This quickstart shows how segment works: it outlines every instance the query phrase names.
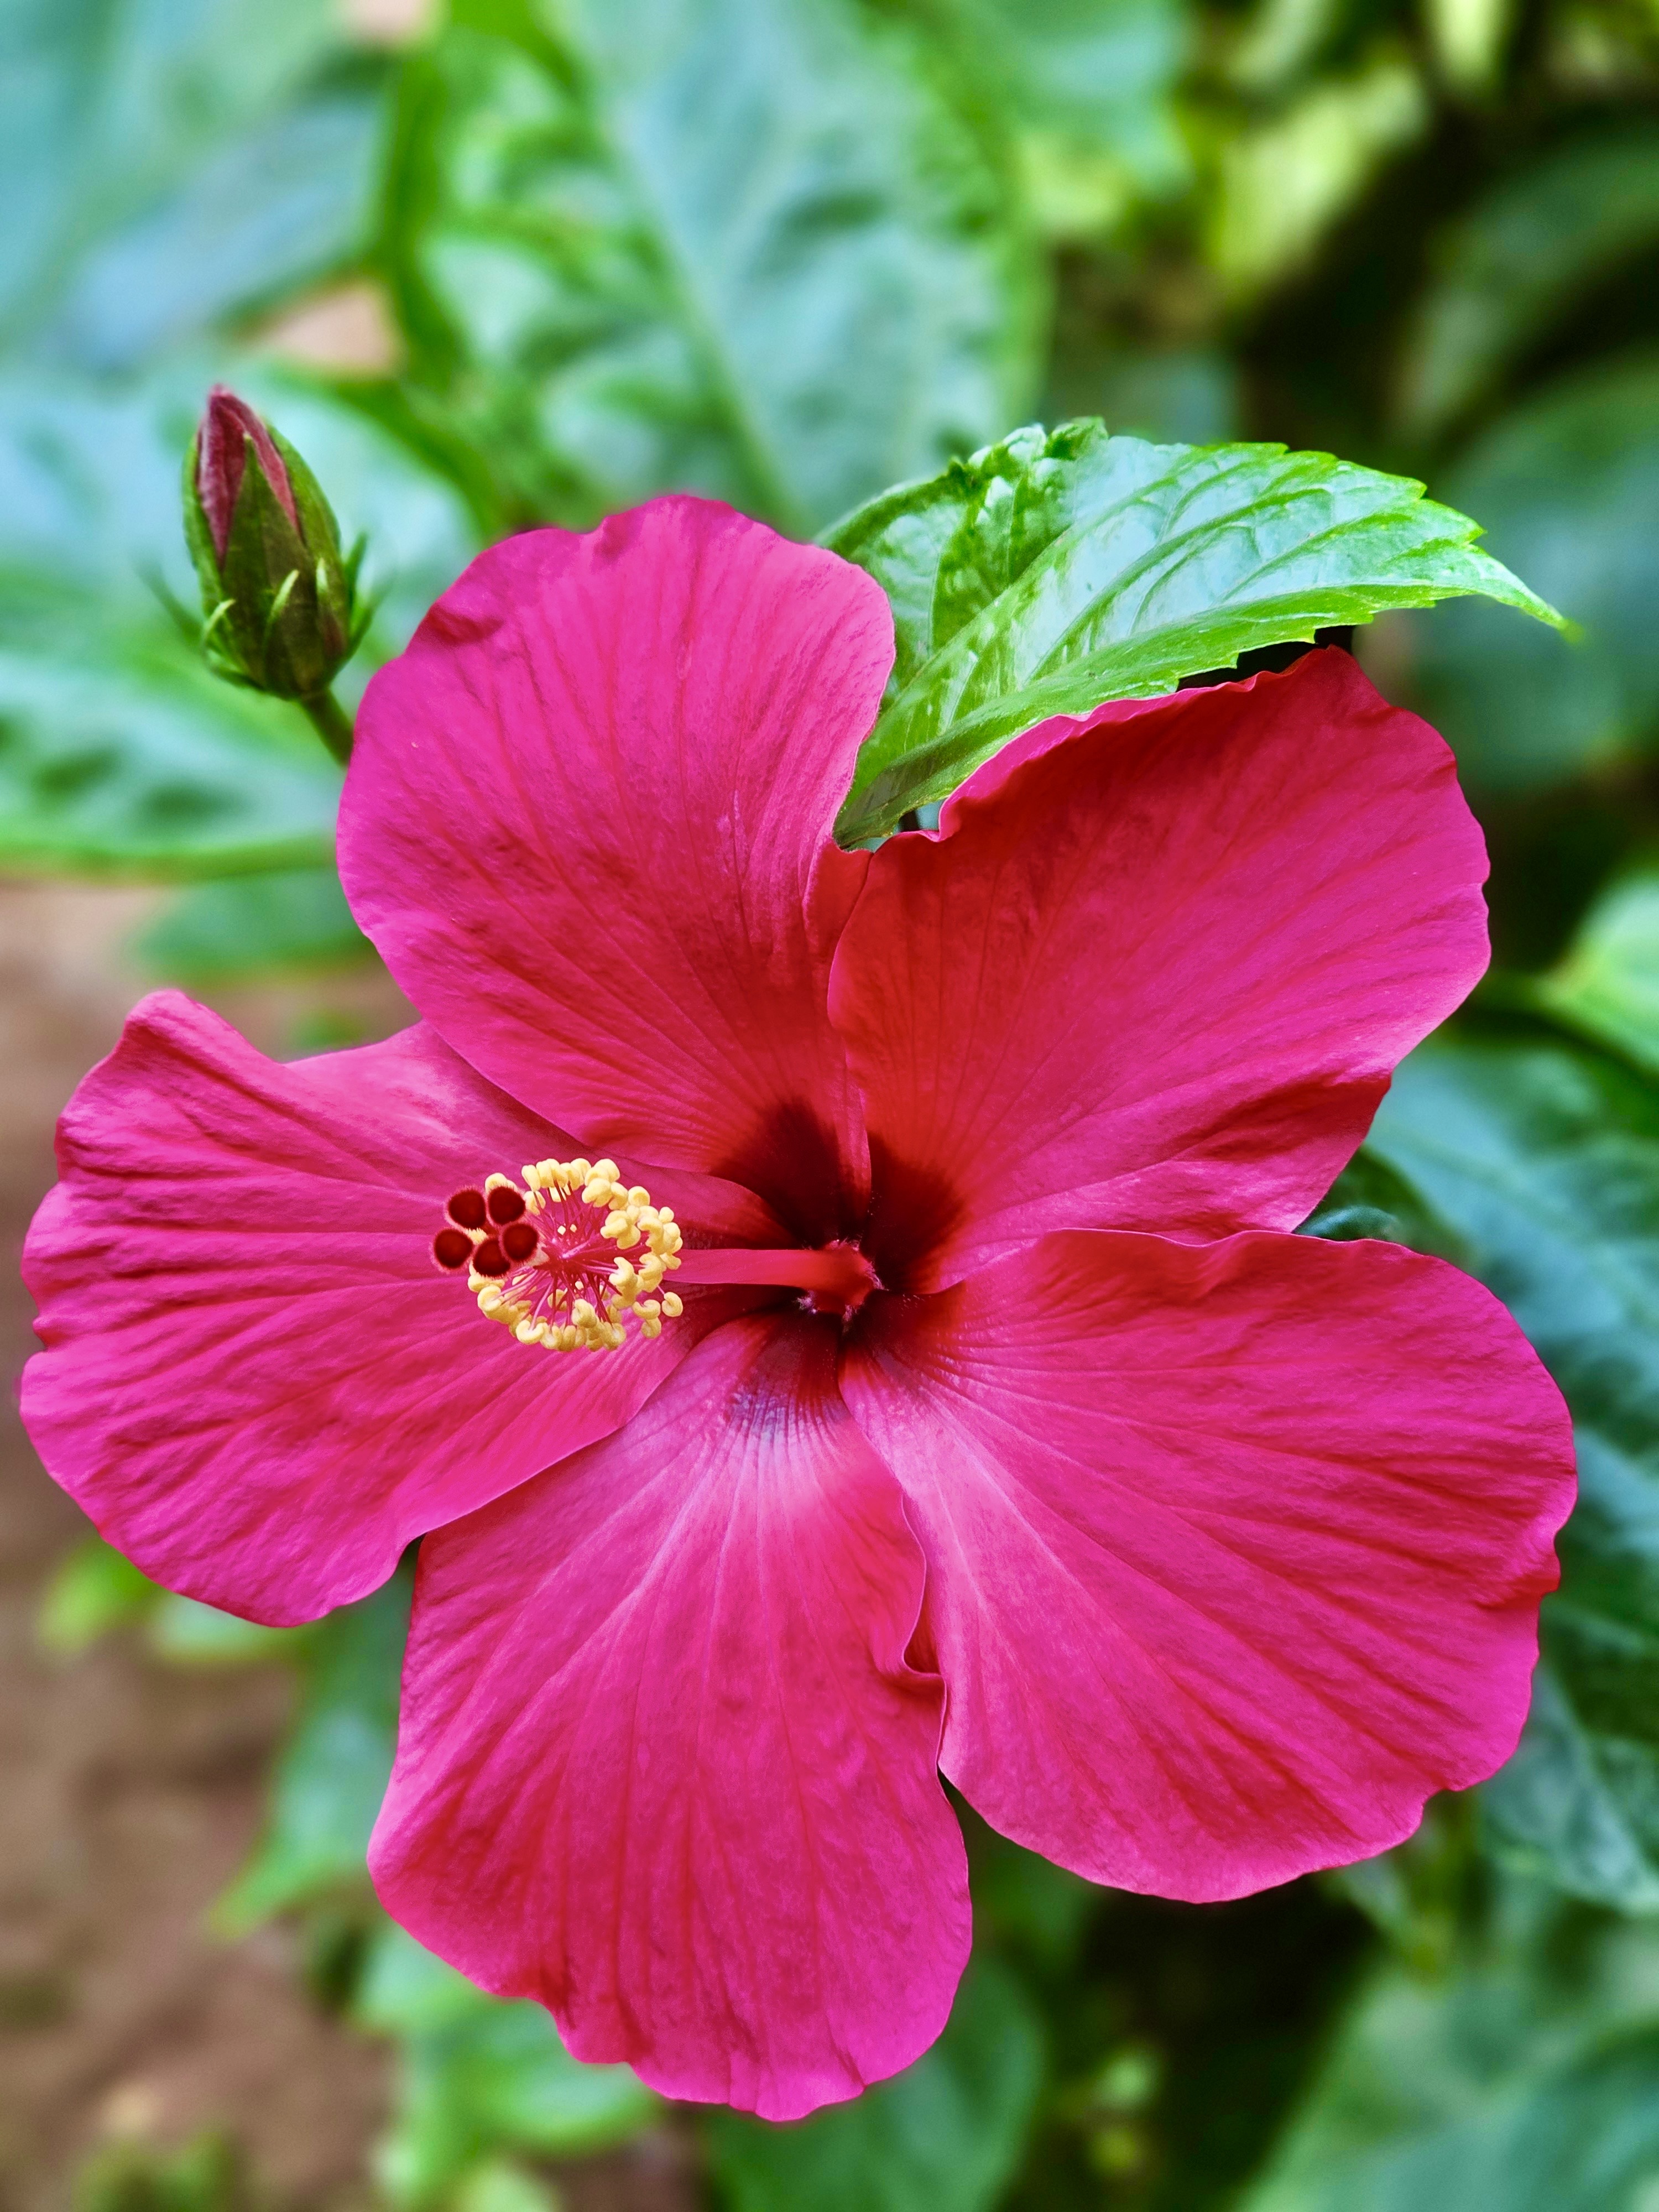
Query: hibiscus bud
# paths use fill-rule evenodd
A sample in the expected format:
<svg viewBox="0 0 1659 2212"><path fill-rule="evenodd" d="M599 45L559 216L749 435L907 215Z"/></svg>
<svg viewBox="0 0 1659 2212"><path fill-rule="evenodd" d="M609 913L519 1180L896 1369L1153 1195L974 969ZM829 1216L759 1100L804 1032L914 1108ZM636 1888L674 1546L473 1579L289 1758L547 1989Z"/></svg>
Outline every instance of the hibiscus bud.
<svg viewBox="0 0 1659 2212"><path fill-rule="evenodd" d="M337 522L320 487L301 456L245 403L223 386L215 386L186 460L184 525L204 595L205 652L219 674L258 690L309 704L321 698L361 637L354 592L356 555L343 558Z"/></svg>

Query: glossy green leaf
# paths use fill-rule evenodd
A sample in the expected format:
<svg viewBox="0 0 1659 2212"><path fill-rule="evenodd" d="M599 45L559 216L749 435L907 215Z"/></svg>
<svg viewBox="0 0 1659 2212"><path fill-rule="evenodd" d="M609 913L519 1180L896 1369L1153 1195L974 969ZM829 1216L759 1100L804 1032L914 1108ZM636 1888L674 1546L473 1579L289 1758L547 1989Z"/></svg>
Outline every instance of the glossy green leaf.
<svg viewBox="0 0 1659 2212"><path fill-rule="evenodd" d="M1467 780L1496 794L1536 790L1650 745L1659 733L1659 355L1584 371L1553 386L1504 417L1448 473L1446 495L1483 520L1494 550L1583 628L1582 642L1510 623L1486 606L1455 606L1422 629L1417 642L1415 682L1425 710L1452 742Z"/></svg>
<svg viewBox="0 0 1659 2212"><path fill-rule="evenodd" d="M1463 218L1440 243L1437 273L1420 309L1419 330L1407 362L1401 410L1407 427L1425 435L1437 432L1485 396L1514 361L1621 262L1659 241L1659 126L1643 121L1581 138L1527 167Z"/></svg>
<svg viewBox="0 0 1659 2212"><path fill-rule="evenodd" d="M1450 1972L1431 1978L1387 1966L1361 1995L1310 2096L1261 2184L1247 2194L1239 2212L1640 2212L1659 2173L1659 2018L1653 1996L1659 1941L1648 1927L1583 1926L1520 1897L1504 1899L1506 1918L1522 1923L1469 1938Z"/></svg>
<svg viewBox="0 0 1659 2212"><path fill-rule="evenodd" d="M1649 867L1618 879L1600 896L1583 921L1565 957L1551 972L1530 985L1532 995L1550 1014L1619 1050L1654 1076L1659 1077L1659 872Z"/></svg>
<svg viewBox="0 0 1659 2212"><path fill-rule="evenodd" d="M1543 1651L1532 1717L1518 1754L1484 1792L1488 1827L1504 1849L1572 1892L1632 1910L1659 1906L1659 1093L1627 1068L1596 1053L1530 1032L1426 1044L1401 1066L1372 1130L1369 1148L1413 1184L1462 1239L1472 1267L1510 1308L1559 1382L1574 1412L1579 1456L1580 1502L1559 1542L1563 1583L1543 1607Z"/></svg>
<svg viewBox="0 0 1659 2212"><path fill-rule="evenodd" d="M277 1913L343 1891L349 1893L366 1887L364 1854L390 1772L395 1745L400 1669L410 1606L410 1579L401 1573L374 1596L335 1613L310 1632L298 1649L306 1677L301 1707L294 1732L276 1765L266 1827L252 1857L215 1907L216 1923L227 1934L241 1934Z"/></svg>
<svg viewBox="0 0 1659 2212"><path fill-rule="evenodd" d="M594 2151L628 2139L659 2116L659 2103L626 2066L583 2066L564 2050L549 2013L532 2002L501 2003L486 1996L388 1922L377 1932L354 2009L362 2026L398 2038L401 2062L392 2126L376 2154L380 2176L395 2203L422 2207L445 2196L460 2176L506 2151L556 2156Z"/></svg>
<svg viewBox="0 0 1659 2212"><path fill-rule="evenodd" d="M1041 2036L1028 2000L1012 1974L988 1960L977 1959L965 1977L947 2028L934 2048L897 2077L801 2122L779 2127L724 2111L711 2113L708 2130L714 2171L735 2212L989 2212L1019 2161L1041 2076Z"/></svg>
<svg viewBox="0 0 1659 2212"><path fill-rule="evenodd" d="M163 980L190 986L273 971L335 966L373 958L372 950L352 918L332 866L222 879L188 889L140 939L136 948L146 968Z"/></svg>
<svg viewBox="0 0 1659 2212"><path fill-rule="evenodd" d="M837 831L848 843L882 834L915 805L943 797L1011 736L1051 714L1085 712L1103 700L1171 691L1184 677L1231 665L1244 651L1462 592L1480 592L1549 621L1552 611L1475 544L1477 526L1422 497L1422 486L1317 455L1264 446L1153 447L1084 420L1048 433L1030 428L924 482L890 490L836 526L824 542L881 581L894 605L899 649L890 697L865 748Z"/></svg>
<svg viewBox="0 0 1659 2212"><path fill-rule="evenodd" d="M416 395L482 446L499 473L504 512L586 518L676 484L714 492L794 530L812 529L879 486L979 441L1026 404L1032 383L1040 278L995 167L922 68L911 32L842 0L580 0L559 12L556 39L520 9L470 0L407 99L398 251L416 351Z"/></svg>

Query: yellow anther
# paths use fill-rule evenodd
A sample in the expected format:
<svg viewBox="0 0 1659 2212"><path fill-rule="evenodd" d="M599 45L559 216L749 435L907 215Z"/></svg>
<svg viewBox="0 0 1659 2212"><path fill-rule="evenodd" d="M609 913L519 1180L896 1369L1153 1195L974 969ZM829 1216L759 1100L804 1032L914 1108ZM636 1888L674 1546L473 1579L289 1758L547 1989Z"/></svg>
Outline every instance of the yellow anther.
<svg viewBox="0 0 1659 2212"><path fill-rule="evenodd" d="M511 1328L517 1341L557 1352L615 1349L624 1343L630 1316L643 1336L653 1338L684 1310L678 1297L658 1296L666 1273L678 1267L682 1235L671 1208L654 1206L643 1186L623 1184L615 1162L545 1159L524 1164L518 1185L499 1172L485 1178L485 1192L505 1187L518 1190L538 1241L528 1257L509 1257L508 1273L485 1276L472 1267L467 1279L482 1313ZM493 1224L470 1233L476 1250L494 1238L506 1249ZM638 1262L623 1255L637 1251Z"/></svg>
<svg viewBox="0 0 1659 2212"><path fill-rule="evenodd" d="M661 1301L661 1309L664 1317L671 1319L680 1317L684 1311L683 1301L678 1294L669 1291L665 1294Z"/></svg>

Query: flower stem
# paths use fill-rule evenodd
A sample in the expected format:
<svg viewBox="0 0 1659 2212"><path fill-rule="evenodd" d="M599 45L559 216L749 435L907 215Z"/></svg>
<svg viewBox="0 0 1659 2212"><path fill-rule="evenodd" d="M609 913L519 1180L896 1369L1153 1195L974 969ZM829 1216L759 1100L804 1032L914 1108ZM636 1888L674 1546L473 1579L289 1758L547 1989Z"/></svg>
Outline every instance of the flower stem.
<svg viewBox="0 0 1659 2212"><path fill-rule="evenodd" d="M295 702L309 720L326 748L343 766L349 763L351 756L354 725L330 689Z"/></svg>
<svg viewBox="0 0 1659 2212"><path fill-rule="evenodd" d="M860 1298L878 1285L875 1272L860 1251L848 1244L821 1249L685 1249L682 1254L682 1267L670 1280L677 1285L744 1284L796 1287L830 1295Z"/></svg>

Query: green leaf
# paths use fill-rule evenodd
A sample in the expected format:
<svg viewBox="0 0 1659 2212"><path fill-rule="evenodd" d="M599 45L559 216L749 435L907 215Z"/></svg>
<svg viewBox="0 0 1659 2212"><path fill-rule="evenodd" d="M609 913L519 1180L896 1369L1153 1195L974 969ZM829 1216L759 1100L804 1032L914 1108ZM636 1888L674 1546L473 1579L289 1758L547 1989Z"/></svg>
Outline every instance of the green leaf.
<svg viewBox="0 0 1659 2212"><path fill-rule="evenodd" d="M504 514L585 519L674 485L717 493L790 529L811 530L895 477L925 470L992 432L1030 400L1042 282L1003 178L925 70L915 35L844 0L572 0L556 38L532 24L528 9L471 0L406 95L394 241L415 354L411 395L483 447L498 471Z"/></svg>
<svg viewBox="0 0 1659 2212"><path fill-rule="evenodd" d="M1421 307L1419 330L1406 369L1401 411L1405 425L1419 434L1433 435L1487 394L1510 363L1622 262L1659 240L1659 128L1641 121L1569 143L1526 168L1475 207L1439 243L1437 273Z"/></svg>
<svg viewBox="0 0 1659 2212"><path fill-rule="evenodd" d="M114 1630L148 1616L164 1595L131 1561L97 1536L89 1536L74 1549L54 1572L43 1598L38 1621L38 1633L48 1649L73 1656Z"/></svg>
<svg viewBox="0 0 1659 2212"><path fill-rule="evenodd" d="M1596 1053L1530 1034L1431 1042L1406 1060L1376 1120L1370 1149L1415 1186L1463 1240L1474 1268L1512 1310L1564 1390L1575 1416L1580 1468L1580 1503L1560 1540L1562 1588L1544 1603L1541 1665L1531 1719L1519 1753L1484 1792L1488 1827L1504 1847L1571 1892L1631 1910L1659 1906L1659 1094L1627 1069Z"/></svg>
<svg viewBox="0 0 1659 2212"><path fill-rule="evenodd" d="M368 89L314 98L228 145L154 208L124 223L87 255L42 343L98 374L130 372L203 335L234 313L319 277L360 251L366 240L374 159L382 126L380 99Z"/></svg>
<svg viewBox="0 0 1659 2212"><path fill-rule="evenodd" d="M372 959L371 949L350 915L335 869L326 867L228 878L187 890L140 939L136 948L146 967L165 981L192 986L276 970L307 969Z"/></svg>
<svg viewBox="0 0 1659 2212"><path fill-rule="evenodd" d="M391 1770L395 1743L400 1668L410 1608L410 1578L401 1573L373 1596L329 1616L297 1648L307 1678L297 1724L276 1766L266 1826L254 1855L214 1908L216 1924L227 1935L243 1934L274 1915L336 1893L362 1890L367 1883L363 1856Z"/></svg>
<svg viewBox="0 0 1659 2212"><path fill-rule="evenodd" d="M1531 995L1549 1014L1623 1053L1650 1073L1659 1078L1659 869L1650 867L1625 876L1603 890L1584 919L1565 957L1554 969L1532 984Z"/></svg>
<svg viewBox="0 0 1659 2212"><path fill-rule="evenodd" d="M1336 1241L1373 1239L1397 1243L1468 1267L1468 1255L1456 1232L1434 1212L1420 1192L1396 1169L1369 1149L1363 1149L1346 1168L1319 1206L1297 1232Z"/></svg>
<svg viewBox="0 0 1659 2212"><path fill-rule="evenodd" d="M70 657L73 632L59 629L53 659L0 650L0 862L12 869L176 877L325 861L331 852L340 774L284 705L218 684L179 639L158 627L125 632L112 623L102 637L87 637L79 662Z"/></svg>
<svg viewBox="0 0 1659 2212"><path fill-rule="evenodd" d="M1159 447L1112 435L1088 419L1049 432L1029 428L924 483L896 487L839 523L823 541L878 579L893 602L899 647L890 694L864 749L837 833L848 843L882 834L914 805L942 798L1010 737L1051 714L1085 713L1107 698L1156 696L1194 674L1228 667L1249 648L1313 637L1319 627L1367 622L1378 611L1476 591L1550 622L1553 611L1475 545L1476 525L1423 498L1420 484L1277 446Z"/></svg>
<svg viewBox="0 0 1659 2212"><path fill-rule="evenodd" d="M27 89L8 106L22 125L0 145L0 187L9 215L0 258L0 344L100 371L130 368L245 306L335 264L363 242L380 104L372 82L340 82L336 73L348 55L340 11L327 0L289 0L276 11L255 0L194 0L162 7L136 0L13 0L5 27L6 58Z"/></svg>
<svg viewBox="0 0 1659 2212"><path fill-rule="evenodd" d="M1659 504L1659 354L1599 367L1561 381L1504 418L1448 473L1447 495L1483 519L1496 549L1583 628L1583 644L1509 623L1484 606L1455 607L1425 629L1417 642L1415 682L1425 710L1453 743L1466 781L1493 794L1536 790L1651 745L1659 733L1659 535L1652 526Z"/></svg>
<svg viewBox="0 0 1659 2212"><path fill-rule="evenodd" d="M737 2212L989 2212L1019 2162L1042 2070L1040 2033L1028 2001L1014 1977L995 1963L977 1958L964 1978L949 2025L935 2047L895 2079L799 2123L778 2126L717 2110L708 2117L712 2168Z"/></svg>
<svg viewBox="0 0 1659 2212"><path fill-rule="evenodd" d="M1042 178L1052 164L1088 167L1092 155L1116 172L1120 204L1128 190L1159 192L1182 180L1189 164L1174 120L1171 97L1190 33L1181 10L1169 0L913 0L914 13L933 28L982 100L1023 131L1028 185L1034 167Z"/></svg>
<svg viewBox="0 0 1659 2212"><path fill-rule="evenodd" d="M402 2055L392 2124L376 2156L380 2175L396 2204L423 2207L444 2195L461 2175L506 2150L557 2157L599 2150L626 2140L657 2118L659 2103L626 2066L584 2066L565 2051L549 2014L532 2002L502 2003L486 1996L392 1923L385 1923L374 1939L354 2010L362 2026L398 2038Z"/></svg>
<svg viewBox="0 0 1659 2212"><path fill-rule="evenodd" d="M1240 2212L1607 2212L1647 2204L1638 2185L1659 2176L1659 2033L1650 1994L1659 1953L1651 1929L1602 1924L1590 1930L1512 1897L1501 1901L1514 1926L1485 1937L1448 1977L1432 1981L1387 1966L1361 1996L1314 2091L1259 2185L1247 2194Z"/></svg>

